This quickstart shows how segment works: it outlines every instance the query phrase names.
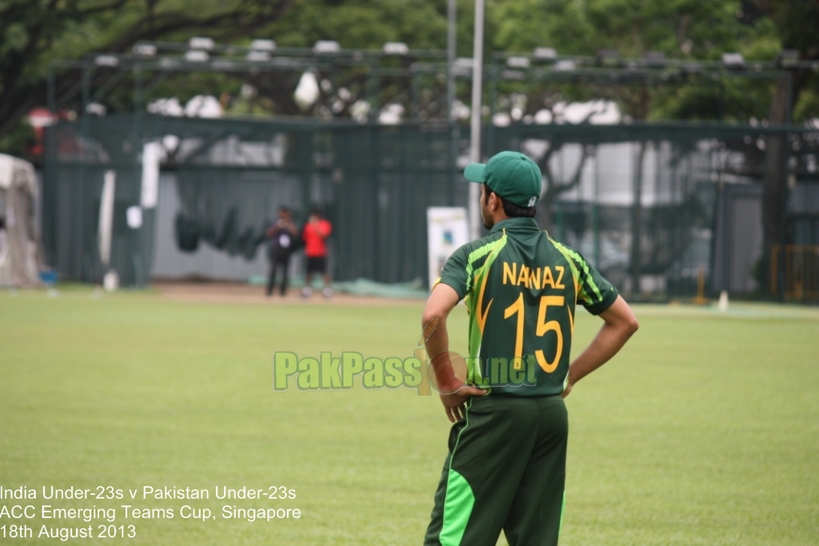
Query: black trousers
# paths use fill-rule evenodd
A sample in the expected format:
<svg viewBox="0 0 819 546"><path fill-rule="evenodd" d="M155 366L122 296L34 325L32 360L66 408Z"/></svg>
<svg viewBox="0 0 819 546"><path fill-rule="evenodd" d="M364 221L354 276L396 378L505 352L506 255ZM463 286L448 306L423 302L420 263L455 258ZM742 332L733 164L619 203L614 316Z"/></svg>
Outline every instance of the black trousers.
<svg viewBox="0 0 819 546"><path fill-rule="evenodd" d="M291 253L278 252L274 250L270 250L268 256L270 264L270 268L266 292L269 297L272 294L276 285L277 270L282 269L282 279L280 289L280 293L283 297L286 293L288 282L288 272Z"/></svg>

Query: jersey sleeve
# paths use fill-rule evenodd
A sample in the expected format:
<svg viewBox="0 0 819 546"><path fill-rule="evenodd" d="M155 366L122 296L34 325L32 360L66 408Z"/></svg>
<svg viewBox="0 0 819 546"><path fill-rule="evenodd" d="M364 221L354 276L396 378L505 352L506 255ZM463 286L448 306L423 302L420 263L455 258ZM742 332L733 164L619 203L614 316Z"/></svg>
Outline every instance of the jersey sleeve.
<svg viewBox="0 0 819 546"><path fill-rule="evenodd" d="M582 256L578 255L577 265L580 273L579 278L578 296L577 299L591 314L598 315L610 307L614 302L618 296L618 292L614 286L607 280L589 263Z"/></svg>
<svg viewBox="0 0 819 546"><path fill-rule="evenodd" d="M463 299L466 295L468 291L468 285L467 260L466 247L462 246L453 253L446 262L441 272L440 283L446 284L451 287L457 292L459 299Z"/></svg>

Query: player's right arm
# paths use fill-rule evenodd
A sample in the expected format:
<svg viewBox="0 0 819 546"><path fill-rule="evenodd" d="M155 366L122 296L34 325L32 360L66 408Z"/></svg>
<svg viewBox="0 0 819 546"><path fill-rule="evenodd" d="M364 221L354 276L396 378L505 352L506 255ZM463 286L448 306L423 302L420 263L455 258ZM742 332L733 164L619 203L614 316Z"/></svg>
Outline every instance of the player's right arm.
<svg viewBox="0 0 819 546"><path fill-rule="evenodd" d="M430 368L434 374L440 397L448 419L452 422L465 418L466 402L471 396L483 396L486 391L466 385L463 381L457 378L449 358L449 341L446 320L450 312L460 300L459 294L449 285L439 282L433 289L427 301L422 317L423 338L430 361Z"/></svg>
<svg viewBox="0 0 819 546"><path fill-rule="evenodd" d="M604 322L597 335L588 347L570 364L567 385L562 395L565 398L571 392L573 385L584 377L600 367L613 357L639 328L639 324L631 309L624 299L619 294L613 304L598 315Z"/></svg>

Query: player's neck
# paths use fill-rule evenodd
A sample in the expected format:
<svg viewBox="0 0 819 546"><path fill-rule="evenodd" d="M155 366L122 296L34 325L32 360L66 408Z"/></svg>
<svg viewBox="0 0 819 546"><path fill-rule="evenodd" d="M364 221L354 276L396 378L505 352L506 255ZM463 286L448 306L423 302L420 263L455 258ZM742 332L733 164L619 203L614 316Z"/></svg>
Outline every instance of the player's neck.
<svg viewBox="0 0 819 546"><path fill-rule="evenodd" d="M510 217L504 212L502 208L497 211L495 211L492 218L493 222L493 226L503 221L510 219Z"/></svg>

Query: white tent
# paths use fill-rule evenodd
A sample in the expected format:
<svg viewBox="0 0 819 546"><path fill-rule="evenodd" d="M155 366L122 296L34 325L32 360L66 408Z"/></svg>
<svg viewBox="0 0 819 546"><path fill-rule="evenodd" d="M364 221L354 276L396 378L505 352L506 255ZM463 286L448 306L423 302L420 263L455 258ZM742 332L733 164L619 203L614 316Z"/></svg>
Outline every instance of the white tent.
<svg viewBox="0 0 819 546"><path fill-rule="evenodd" d="M42 249L35 227L35 206L39 193L37 181L33 166L28 162L8 155L0 154L0 218L2 222L0 229L0 286L15 286L19 287L34 286L41 284L39 273L42 268Z"/></svg>

